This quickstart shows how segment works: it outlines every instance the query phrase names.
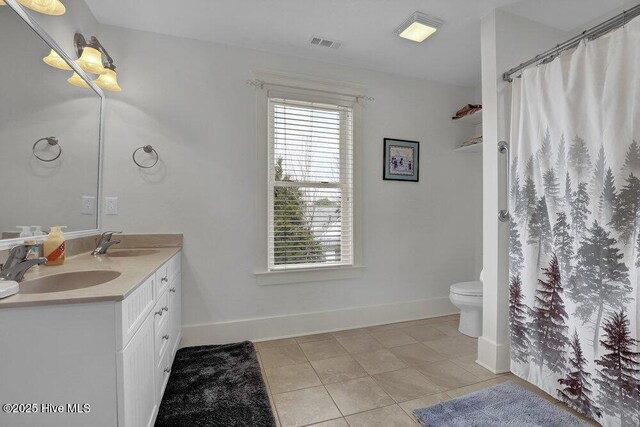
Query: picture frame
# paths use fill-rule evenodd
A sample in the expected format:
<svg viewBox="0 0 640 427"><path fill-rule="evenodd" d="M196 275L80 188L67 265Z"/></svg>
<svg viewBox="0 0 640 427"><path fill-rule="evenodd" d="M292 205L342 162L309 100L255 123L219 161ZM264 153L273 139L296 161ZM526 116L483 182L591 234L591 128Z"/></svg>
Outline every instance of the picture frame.
<svg viewBox="0 0 640 427"><path fill-rule="evenodd" d="M394 181L419 182L419 142L415 141L390 138L384 138L383 147L383 180Z"/></svg>

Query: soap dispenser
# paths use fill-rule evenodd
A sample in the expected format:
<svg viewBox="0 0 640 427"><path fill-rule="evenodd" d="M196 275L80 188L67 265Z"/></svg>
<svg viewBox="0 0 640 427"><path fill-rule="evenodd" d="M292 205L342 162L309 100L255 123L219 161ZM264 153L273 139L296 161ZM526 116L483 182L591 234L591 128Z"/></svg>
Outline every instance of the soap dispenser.
<svg viewBox="0 0 640 427"><path fill-rule="evenodd" d="M45 266L62 265L65 261L65 243L62 231L63 226L53 226L51 229L49 234L43 244L43 254L47 259Z"/></svg>

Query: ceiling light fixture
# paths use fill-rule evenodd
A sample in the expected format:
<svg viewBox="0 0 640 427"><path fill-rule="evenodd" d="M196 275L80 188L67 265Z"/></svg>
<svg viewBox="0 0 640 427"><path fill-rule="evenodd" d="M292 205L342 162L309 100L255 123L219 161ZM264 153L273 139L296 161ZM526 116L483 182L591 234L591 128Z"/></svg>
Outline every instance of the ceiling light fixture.
<svg viewBox="0 0 640 427"><path fill-rule="evenodd" d="M444 23L444 21L418 11L414 13L398 27L395 31L400 37L419 43L423 42L427 38L435 33L440 26Z"/></svg>

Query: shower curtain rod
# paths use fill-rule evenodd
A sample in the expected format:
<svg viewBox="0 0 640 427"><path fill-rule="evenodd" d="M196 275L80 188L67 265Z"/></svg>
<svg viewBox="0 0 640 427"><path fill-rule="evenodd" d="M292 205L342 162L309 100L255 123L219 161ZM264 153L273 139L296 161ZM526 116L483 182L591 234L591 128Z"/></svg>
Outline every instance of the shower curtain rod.
<svg viewBox="0 0 640 427"><path fill-rule="evenodd" d="M546 63L550 62L558 56L561 52L575 47L584 39L593 40L611 31L623 26L632 19L640 15L640 4L639 4L598 25L591 28L545 52L540 54L502 74L503 80L509 82L513 81L513 75L530 66L535 64Z"/></svg>

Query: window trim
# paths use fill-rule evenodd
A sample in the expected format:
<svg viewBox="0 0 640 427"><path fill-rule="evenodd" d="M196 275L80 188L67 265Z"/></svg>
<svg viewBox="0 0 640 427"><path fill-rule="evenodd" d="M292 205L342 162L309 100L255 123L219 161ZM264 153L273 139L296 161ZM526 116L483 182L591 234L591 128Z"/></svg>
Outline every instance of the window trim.
<svg viewBox="0 0 640 427"><path fill-rule="evenodd" d="M257 118L256 217L256 226L257 238L254 276L257 283L262 285L339 280L360 277L362 273L362 234L361 230L362 210L362 190L361 186L362 164L362 108L360 99L363 90L361 86L340 82L330 82L326 80L304 78L271 72L254 72L255 77L260 79L260 86L257 92ZM301 269L269 270L268 261L269 248L268 237L269 206L268 189L269 125L268 102L271 97L279 98L296 99L302 101L342 105L352 108L353 132L353 208L353 265L322 265Z"/></svg>

